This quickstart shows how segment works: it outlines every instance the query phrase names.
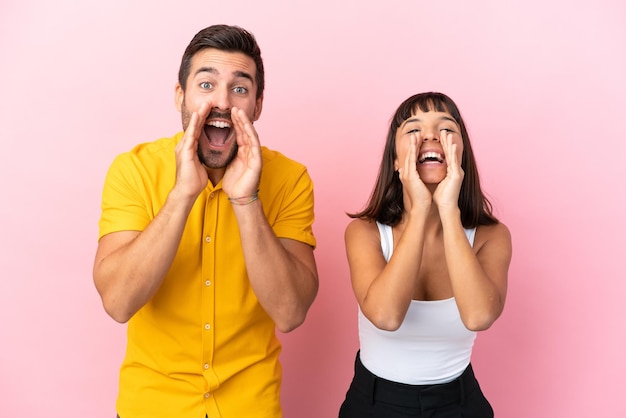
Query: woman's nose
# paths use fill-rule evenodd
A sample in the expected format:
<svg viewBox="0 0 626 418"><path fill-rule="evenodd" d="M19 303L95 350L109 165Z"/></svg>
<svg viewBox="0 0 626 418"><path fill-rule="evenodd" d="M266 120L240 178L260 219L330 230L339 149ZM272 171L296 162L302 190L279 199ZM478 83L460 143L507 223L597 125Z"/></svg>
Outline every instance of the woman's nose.
<svg viewBox="0 0 626 418"><path fill-rule="evenodd" d="M439 132L435 130L431 129L427 129L422 131L423 137L423 141L427 141L429 140L434 141L438 141L439 139Z"/></svg>

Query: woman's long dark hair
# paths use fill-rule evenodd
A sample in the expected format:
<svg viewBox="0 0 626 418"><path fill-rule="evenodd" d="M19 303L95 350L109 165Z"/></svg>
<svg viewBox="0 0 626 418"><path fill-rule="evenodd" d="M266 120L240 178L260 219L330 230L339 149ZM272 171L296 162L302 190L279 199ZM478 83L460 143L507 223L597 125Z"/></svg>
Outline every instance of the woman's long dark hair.
<svg viewBox="0 0 626 418"><path fill-rule="evenodd" d="M385 224L393 226L401 222L404 206L402 184L397 173L394 169L394 162L397 158L396 149L396 133L401 124L418 110L423 112L434 111L449 113L456 121L460 127L464 150L462 158L461 166L465 174L460 190L458 203L461 213L461 220L464 228L473 228L479 225L488 225L498 223L497 219L492 212L492 205L481 190L477 166L467 131L459 110L453 100L444 94L433 92L417 94L408 98L398 107L391 121L383 156L375 186L367 205L361 212L347 214L352 218L359 218L373 220Z"/></svg>

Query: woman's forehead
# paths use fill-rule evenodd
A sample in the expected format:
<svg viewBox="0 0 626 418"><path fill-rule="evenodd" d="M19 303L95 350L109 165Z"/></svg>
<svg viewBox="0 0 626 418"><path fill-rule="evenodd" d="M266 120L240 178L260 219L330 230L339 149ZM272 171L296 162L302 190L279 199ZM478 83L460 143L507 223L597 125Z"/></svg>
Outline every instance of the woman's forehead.
<svg viewBox="0 0 626 418"><path fill-rule="evenodd" d="M444 112L450 114L450 110L449 110L447 105L443 101L431 99L422 100L418 101L413 105L411 111L413 115L419 112L425 113L428 112Z"/></svg>

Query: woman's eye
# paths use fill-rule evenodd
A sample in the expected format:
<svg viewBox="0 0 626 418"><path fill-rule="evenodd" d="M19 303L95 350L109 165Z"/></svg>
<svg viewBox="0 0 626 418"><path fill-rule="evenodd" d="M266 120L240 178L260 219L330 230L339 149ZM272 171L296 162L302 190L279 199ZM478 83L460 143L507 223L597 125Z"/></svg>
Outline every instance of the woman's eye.
<svg viewBox="0 0 626 418"><path fill-rule="evenodd" d="M415 128L410 130L409 129L408 133L416 133L420 132L420 129Z"/></svg>
<svg viewBox="0 0 626 418"><path fill-rule="evenodd" d="M201 82L200 85L201 88L204 89L210 89L212 87L211 83L207 82Z"/></svg>
<svg viewBox="0 0 626 418"><path fill-rule="evenodd" d="M455 133L455 131L451 129L447 128L443 128L440 130L448 133Z"/></svg>
<svg viewBox="0 0 626 418"><path fill-rule="evenodd" d="M247 91L248 90L244 87L236 87L232 90L236 93L239 94L245 94Z"/></svg>

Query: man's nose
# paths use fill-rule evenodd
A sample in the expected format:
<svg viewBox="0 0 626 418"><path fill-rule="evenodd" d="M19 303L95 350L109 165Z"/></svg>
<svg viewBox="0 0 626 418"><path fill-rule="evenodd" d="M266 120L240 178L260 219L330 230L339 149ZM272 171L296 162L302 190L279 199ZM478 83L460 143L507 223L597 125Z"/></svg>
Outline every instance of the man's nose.
<svg viewBox="0 0 626 418"><path fill-rule="evenodd" d="M213 104L214 108L216 108L221 111L228 111L231 107L229 95L229 89L225 88L219 88L215 90L212 98L213 100Z"/></svg>

